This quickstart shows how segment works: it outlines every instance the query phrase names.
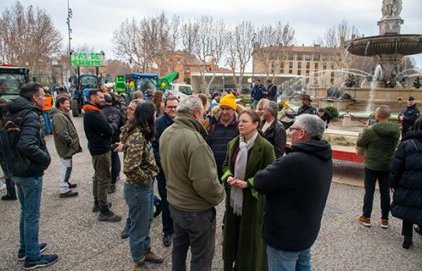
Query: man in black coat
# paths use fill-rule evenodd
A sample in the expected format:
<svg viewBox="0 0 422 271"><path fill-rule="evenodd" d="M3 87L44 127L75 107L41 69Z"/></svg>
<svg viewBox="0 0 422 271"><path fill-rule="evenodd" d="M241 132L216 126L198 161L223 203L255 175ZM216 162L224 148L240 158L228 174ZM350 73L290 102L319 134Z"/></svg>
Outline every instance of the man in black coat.
<svg viewBox="0 0 422 271"><path fill-rule="evenodd" d="M286 132L284 127L282 123L277 119L278 111L278 107L277 103L273 101L269 101L269 103L264 107L263 114L263 119L260 124L259 128L263 132L264 136L274 147L276 158L282 157L284 155L286 142Z"/></svg>
<svg viewBox="0 0 422 271"><path fill-rule="evenodd" d="M419 116L421 114L416 106L415 99L413 96L409 96L407 102L406 106L399 115L398 117L398 121L403 124L402 125L402 138L404 138L405 137L407 133L411 131L414 123Z"/></svg>
<svg viewBox="0 0 422 271"><path fill-rule="evenodd" d="M15 149L12 149L13 157L20 157L23 159L14 160L12 176L13 181L16 185L19 199L21 205L20 226L20 248L18 254L18 260L23 261L25 269L33 269L54 264L58 258L58 254L48 254L42 255L41 253L46 247L46 243L38 243L40 211L43 177L44 171L49 165L51 160L41 128L40 114L45 98L45 92L41 85L35 83L23 86L20 90L19 97L13 100L8 105L10 114L4 121L14 121L21 116L20 126L21 130L19 138Z"/></svg>
<svg viewBox="0 0 422 271"><path fill-rule="evenodd" d="M92 157L92 161L94 170L93 183L93 189L94 203L93 212L99 212L98 221L117 222L121 220L121 216L116 215L109 209L109 205L107 201L107 195L111 179L111 148L113 132L113 129L100 109L103 104L104 106L104 94L98 89L94 89L89 92L89 103L84 105L83 108L85 112L84 119L84 128L88 143L88 148Z"/></svg>
<svg viewBox="0 0 422 271"><path fill-rule="evenodd" d="M111 94L105 92L104 96L105 102L101 109L110 125L112 126L113 132L112 140L112 144L115 144L120 141L120 128L124 125L123 115L121 111L114 105L116 101L113 98ZM119 177L121 169L121 163L120 158L118 152L112 150L111 155L111 183L109 188L108 193L114 193L116 190L116 183Z"/></svg>
<svg viewBox="0 0 422 271"><path fill-rule="evenodd" d="M265 92L264 93L267 99L270 100L277 102L277 86L276 86L271 82L273 81L269 79L266 81L267 87L267 88Z"/></svg>
<svg viewBox="0 0 422 271"><path fill-rule="evenodd" d="M163 232L164 234L163 239L163 243L166 247L170 246L172 242L173 228L173 221L170 215L169 206L167 199L166 179L163 171L161 167L161 161L159 153L159 140L161 136L165 129L172 125L177 114L176 109L178 105L178 101L177 97L173 96L169 96L165 101L165 112L161 116L157 118L155 123L156 129L155 133L154 140L152 144L154 151L154 155L156 162L159 167L159 173L156 178L158 182L158 188L161 199L162 217Z"/></svg>
<svg viewBox="0 0 422 271"><path fill-rule="evenodd" d="M321 139L325 130L325 123L316 115L303 114L297 117L290 130L292 147L290 153L278 159L266 168L255 175L254 182L244 182L237 185L242 188L252 188L266 196L262 235L267 245L268 270L310 270L310 249L316 239L319 232L323 213L329 191L332 178L332 152L329 143Z"/></svg>

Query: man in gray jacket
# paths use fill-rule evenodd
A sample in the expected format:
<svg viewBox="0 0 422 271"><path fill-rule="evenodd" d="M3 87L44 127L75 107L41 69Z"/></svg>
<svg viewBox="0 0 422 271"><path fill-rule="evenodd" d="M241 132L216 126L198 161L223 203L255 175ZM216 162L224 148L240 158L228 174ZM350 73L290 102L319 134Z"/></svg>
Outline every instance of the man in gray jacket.
<svg viewBox="0 0 422 271"><path fill-rule="evenodd" d="M169 203L171 216L174 222L174 230L172 260L172 270L185 270L187 252L190 245L192 254L191 263L191 270L200 270L207 271L211 269L215 246L216 214L214 206L218 205L224 198L224 189L218 180L216 164L212 151L205 140L207 133L202 124L204 112L201 100L195 96L188 96L180 102L174 124L167 128L160 137L159 148L162 168L167 179L167 199Z"/></svg>
<svg viewBox="0 0 422 271"><path fill-rule="evenodd" d="M55 105L57 107L52 110L51 114L53 122L53 130L55 146L61 162L61 171L59 179L60 187L59 185L60 198L76 197L79 193L71 190L71 189L77 187L77 184L73 184L69 182L72 170L72 156L77 153L82 151L77 132L75 127L68 113L71 109L70 98L66 95L62 95L57 98Z"/></svg>

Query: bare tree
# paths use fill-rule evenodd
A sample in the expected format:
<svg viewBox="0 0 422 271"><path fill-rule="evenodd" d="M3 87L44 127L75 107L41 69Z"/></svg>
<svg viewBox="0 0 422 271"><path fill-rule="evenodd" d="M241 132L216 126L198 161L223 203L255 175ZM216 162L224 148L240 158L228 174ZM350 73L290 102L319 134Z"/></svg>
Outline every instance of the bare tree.
<svg viewBox="0 0 422 271"><path fill-rule="evenodd" d="M142 19L138 22L133 18L131 21L127 20L120 25L119 29L114 32L113 37L113 41L115 44L115 52L122 59L127 60L137 68L144 72L151 71L158 71L158 68L167 51L174 51L178 42L178 34L180 23L180 17L174 16L170 21L166 16L164 12L159 15Z"/></svg>
<svg viewBox="0 0 422 271"><path fill-rule="evenodd" d="M113 36L113 41L115 44L115 52L121 59L125 60L134 65L136 69L140 69L145 70L146 66L146 54L144 46L142 42L142 38L141 31L134 17L130 20L126 19L125 21L121 23L118 29L114 31Z"/></svg>
<svg viewBox="0 0 422 271"><path fill-rule="evenodd" d="M200 27L199 21L195 20L188 20L182 24L181 31L182 46L184 51L188 53L193 54L194 48L195 47L198 40L199 33Z"/></svg>
<svg viewBox="0 0 422 271"><path fill-rule="evenodd" d="M283 46L287 47L293 44L295 32L288 23L284 25L280 22L275 25L265 25L257 29L257 33L256 38L254 41L254 46L253 57L259 58L261 63L265 66L266 75L268 80L270 74L272 74L273 80L276 73L276 67L279 67L288 54L288 50L280 50L280 47Z"/></svg>
<svg viewBox="0 0 422 271"><path fill-rule="evenodd" d="M245 21L240 24L235 27L235 28L229 36L228 55L227 59L227 63L231 69L233 73L233 79L235 83L237 89L240 94L241 84L245 71L247 65L251 59L253 50L254 49L253 44L256 37L254 25L249 21ZM239 75L237 77L235 70L239 71Z"/></svg>
<svg viewBox="0 0 422 271"><path fill-rule="evenodd" d="M201 89L208 93L215 76L218 66L222 60L227 46L227 37L228 33L224 21L220 20L216 21L211 17L207 16L203 16L198 20L193 20L185 22L182 26L181 35L183 50L186 52L191 54L197 58L200 62L199 69L201 80ZM211 72L212 73L211 77L207 78L206 74Z"/></svg>
<svg viewBox="0 0 422 271"><path fill-rule="evenodd" d="M26 10L18 0L13 7L5 9L2 14L0 20L0 60L17 65L24 65L29 67L33 73L51 73L51 58L60 52L62 37L60 33L54 26L49 15L48 15L45 10L29 5Z"/></svg>

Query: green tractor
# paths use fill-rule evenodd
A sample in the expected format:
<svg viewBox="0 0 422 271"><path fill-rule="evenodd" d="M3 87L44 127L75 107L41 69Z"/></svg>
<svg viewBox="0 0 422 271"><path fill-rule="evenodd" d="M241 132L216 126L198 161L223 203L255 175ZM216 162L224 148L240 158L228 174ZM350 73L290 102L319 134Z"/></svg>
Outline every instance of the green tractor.
<svg viewBox="0 0 422 271"><path fill-rule="evenodd" d="M161 78L159 78L158 74L152 73L132 73L124 75L120 75L116 76L115 81L115 90L119 95L121 100L128 104L132 97L133 92L140 90L145 95L146 91L149 90L154 91L158 89L164 92L171 88L171 82L177 79L179 74L178 72L173 72Z"/></svg>
<svg viewBox="0 0 422 271"><path fill-rule="evenodd" d="M8 64L2 64L0 67L0 97L1 97L7 100L11 100L19 95L19 91L22 86L23 85L29 82L29 69L26 67L18 67Z"/></svg>

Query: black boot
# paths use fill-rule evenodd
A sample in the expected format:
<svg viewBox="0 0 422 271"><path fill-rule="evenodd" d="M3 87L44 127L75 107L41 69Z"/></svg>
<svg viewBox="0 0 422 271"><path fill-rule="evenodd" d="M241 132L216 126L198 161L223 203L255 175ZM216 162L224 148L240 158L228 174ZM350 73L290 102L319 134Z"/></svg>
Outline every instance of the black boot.
<svg viewBox="0 0 422 271"><path fill-rule="evenodd" d="M100 208L100 212L98 218L99 221L112 222L118 222L122 220L121 216L115 214L109 209L108 205L101 205Z"/></svg>
<svg viewBox="0 0 422 271"><path fill-rule="evenodd" d="M96 213L100 211L100 208L97 200L94 201L94 205L92 211L92 212Z"/></svg>
<svg viewBox="0 0 422 271"><path fill-rule="evenodd" d="M410 236L404 236L403 248L408 249L413 245L412 237Z"/></svg>

